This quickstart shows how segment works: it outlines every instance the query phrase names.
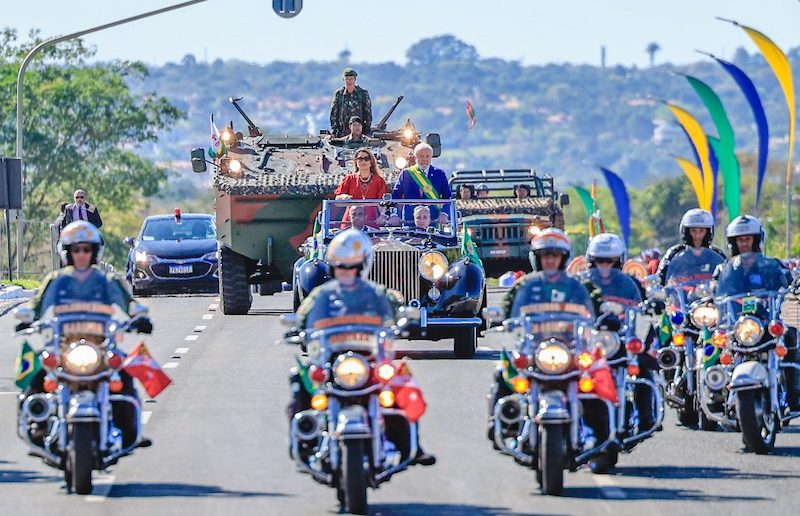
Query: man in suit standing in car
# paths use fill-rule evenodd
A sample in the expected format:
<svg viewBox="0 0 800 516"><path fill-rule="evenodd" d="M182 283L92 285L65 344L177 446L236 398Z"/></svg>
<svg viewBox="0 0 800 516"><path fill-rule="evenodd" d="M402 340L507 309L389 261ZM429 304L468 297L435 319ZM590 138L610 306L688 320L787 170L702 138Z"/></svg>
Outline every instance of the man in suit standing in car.
<svg viewBox="0 0 800 516"><path fill-rule="evenodd" d="M103 223L98 208L94 205L85 202L86 196L86 192L81 189L77 189L73 195L74 203L69 204L65 207L64 216L62 222L62 228L74 221L80 220L84 220L89 222L99 229Z"/></svg>

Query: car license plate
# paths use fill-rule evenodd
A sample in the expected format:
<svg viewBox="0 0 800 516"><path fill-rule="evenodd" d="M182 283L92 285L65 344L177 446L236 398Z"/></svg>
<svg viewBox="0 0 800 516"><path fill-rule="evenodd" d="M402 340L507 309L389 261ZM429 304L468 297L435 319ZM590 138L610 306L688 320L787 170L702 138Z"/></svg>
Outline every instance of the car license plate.
<svg viewBox="0 0 800 516"><path fill-rule="evenodd" d="M192 265L169 265L169 274L188 274L192 273Z"/></svg>
<svg viewBox="0 0 800 516"><path fill-rule="evenodd" d="M508 249L504 248L494 248L496 249L491 249L489 252L490 256L507 256L508 254Z"/></svg>

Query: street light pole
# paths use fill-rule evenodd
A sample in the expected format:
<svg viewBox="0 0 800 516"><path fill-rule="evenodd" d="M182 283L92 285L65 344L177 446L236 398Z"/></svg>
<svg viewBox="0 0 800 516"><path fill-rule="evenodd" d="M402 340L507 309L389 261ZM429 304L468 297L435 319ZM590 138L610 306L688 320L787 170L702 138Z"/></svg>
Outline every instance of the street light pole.
<svg viewBox="0 0 800 516"><path fill-rule="evenodd" d="M19 71L16 84L16 156L22 161L23 173L23 186L25 181L24 170L23 147L23 82L26 69L36 54L46 47L68 40L78 38L85 35L132 22L207 1L208 0L191 0L162 8L76 32L44 41L33 48L22 61ZM22 209L18 213L17 238L17 273L19 277L23 270L23 247L24 233L21 220Z"/></svg>

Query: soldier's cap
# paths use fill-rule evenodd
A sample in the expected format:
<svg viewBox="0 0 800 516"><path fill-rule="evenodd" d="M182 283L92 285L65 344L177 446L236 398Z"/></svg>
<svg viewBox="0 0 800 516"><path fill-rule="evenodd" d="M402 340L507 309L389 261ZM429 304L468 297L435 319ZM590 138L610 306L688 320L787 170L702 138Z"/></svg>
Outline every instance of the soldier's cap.
<svg viewBox="0 0 800 516"><path fill-rule="evenodd" d="M363 125L363 122L361 117L357 115L353 115L355 116L351 116L349 120L348 125L353 123L355 122L359 123Z"/></svg>
<svg viewBox="0 0 800 516"><path fill-rule="evenodd" d="M344 69L343 74L344 77L350 77L348 76L356 77L358 76L357 72L352 68L349 67Z"/></svg>
<svg viewBox="0 0 800 516"><path fill-rule="evenodd" d="M489 188L487 184L485 183L481 183L475 188L478 190L489 190Z"/></svg>

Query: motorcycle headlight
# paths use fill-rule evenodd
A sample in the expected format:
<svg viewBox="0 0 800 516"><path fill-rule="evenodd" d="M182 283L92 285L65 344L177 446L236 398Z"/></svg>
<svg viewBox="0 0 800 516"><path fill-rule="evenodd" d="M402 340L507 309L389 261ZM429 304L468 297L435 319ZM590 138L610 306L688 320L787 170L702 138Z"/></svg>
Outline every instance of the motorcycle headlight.
<svg viewBox="0 0 800 516"><path fill-rule="evenodd" d="M149 257L147 253L148 252L136 250L134 254L135 260L136 262L141 263L146 263L149 261Z"/></svg>
<svg viewBox="0 0 800 516"><path fill-rule="evenodd" d="M592 329L589 335L588 344L590 349L600 346L604 350L604 354L609 357L614 355L619 350L621 343L620 335L616 332L604 330L598 330Z"/></svg>
<svg viewBox="0 0 800 516"><path fill-rule="evenodd" d="M690 317L693 325L698 328L704 328L702 327L712 328L716 326L719 316L716 307L709 305L702 305L694 308L691 313Z"/></svg>
<svg viewBox="0 0 800 516"><path fill-rule="evenodd" d="M447 272L449 263L446 257L441 253L437 251L430 251L423 254L420 258L418 264L418 271L424 278L430 281L434 281L439 279Z"/></svg>
<svg viewBox="0 0 800 516"><path fill-rule="evenodd" d="M365 358L349 351L347 354L338 356L333 366L334 378L335 383L344 388L351 389L355 389L364 385L367 381L369 377L369 365Z"/></svg>
<svg viewBox="0 0 800 516"><path fill-rule="evenodd" d="M752 346L758 343L763 335L764 332L762 324L755 318L750 316L746 316L739 319L735 325L734 330L734 335L738 343L744 346Z"/></svg>
<svg viewBox="0 0 800 516"><path fill-rule="evenodd" d="M68 373L78 375L90 375L95 373L102 363L100 351L93 345L81 342L77 342L70 345L69 349L63 354L62 366Z"/></svg>
<svg viewBox="0 0 800 516"><path fill-rule="evenodd" d="M535 354L535 362L538 368L546 373L553 374L559 374L565 371L571 362L571 355L567 347L563 344L557 341L551 341L547 342L543 342Z"/></svg>

